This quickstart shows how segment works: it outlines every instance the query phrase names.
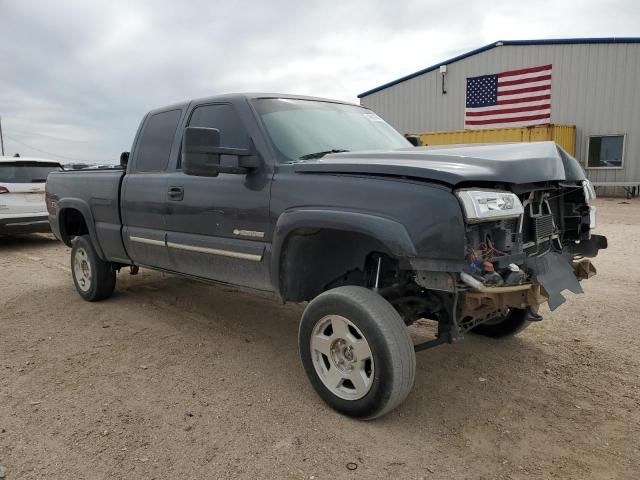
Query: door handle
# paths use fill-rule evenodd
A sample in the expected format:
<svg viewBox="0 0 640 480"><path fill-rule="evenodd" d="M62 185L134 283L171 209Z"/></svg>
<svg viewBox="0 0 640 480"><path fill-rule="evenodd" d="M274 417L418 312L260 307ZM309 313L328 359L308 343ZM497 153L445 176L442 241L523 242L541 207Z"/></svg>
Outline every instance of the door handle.
<svg viewBox="0 0 640 480"><path fill-rule="evenodd" d="M171 200L175 201L179 201L183 200L184 196L184 191L183 187L177 186L170 186L168 192L168 199Z"/></svg>

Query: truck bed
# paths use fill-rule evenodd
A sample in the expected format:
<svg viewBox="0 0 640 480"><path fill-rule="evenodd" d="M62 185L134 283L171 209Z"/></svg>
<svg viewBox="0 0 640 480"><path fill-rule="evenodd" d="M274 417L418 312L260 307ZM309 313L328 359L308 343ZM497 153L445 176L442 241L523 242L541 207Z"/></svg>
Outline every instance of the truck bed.
<svg viewBox="0 0 640 480"><path fill-rule="evenodd" d="M104 254L106 258L119 259L124 262L128 261L121 237L121 220L119 202L121 185L125 174L125 169L83 169L57 172L53 173L48 176L46 187L47 197L52 201L57 202L61 211L66 207L81 208L87 221L93 222L95 226L96 238L92 238L93 242ZM62 240L60 233L54 229L54 234ZM50 222L53 226L58 222Z"/></svg>

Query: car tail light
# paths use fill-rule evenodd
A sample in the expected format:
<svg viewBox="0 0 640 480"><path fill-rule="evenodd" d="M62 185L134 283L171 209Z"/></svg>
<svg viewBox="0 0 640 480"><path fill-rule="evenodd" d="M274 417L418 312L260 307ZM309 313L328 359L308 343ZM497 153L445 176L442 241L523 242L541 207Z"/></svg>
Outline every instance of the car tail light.
<svg viewBox="0 0 640 480"><path fill-rule="evenodd" d="M6 187L2 186L0 186L0 194L7 193L9 193L9 191Z"/></svg>
<svg viewBox="0 0 640 480"><path fill-rule="evenodd" d="M49 213L53 213L55 212L56 204L54 200L47 194L45 194L45 199L46 207Z"/></svg>

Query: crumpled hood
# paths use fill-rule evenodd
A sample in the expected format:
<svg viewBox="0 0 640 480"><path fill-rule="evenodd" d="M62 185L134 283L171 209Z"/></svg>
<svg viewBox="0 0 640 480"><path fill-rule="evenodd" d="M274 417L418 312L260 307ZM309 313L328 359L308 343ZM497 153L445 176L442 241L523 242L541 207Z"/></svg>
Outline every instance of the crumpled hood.
<svg viewBox="0 0 640 480"><path fill-rule="evenodd" d="M410 177L434 181L454 186L464 182L504 182L512 184L519 184L549 181L578 181L586 178L582 169L577 160L569 155L554 142L543 142L435 147L423 147L384 151L351 152L327 155L319 160L302 162L295 165L295 171L302 173L331 173L364 174Z"/></svg>

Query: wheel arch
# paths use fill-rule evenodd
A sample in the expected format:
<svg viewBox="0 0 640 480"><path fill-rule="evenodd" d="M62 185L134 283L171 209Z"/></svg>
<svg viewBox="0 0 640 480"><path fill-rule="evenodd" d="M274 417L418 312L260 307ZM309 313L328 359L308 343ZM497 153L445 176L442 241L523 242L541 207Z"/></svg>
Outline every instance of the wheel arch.
<svg viewBox="0 0 640 480"><path fill-rule="evenodd" d="M99 243L91 209L86 201L79 199L63 199L58 202L59 209L57 214L60 237L64 244L71 247L73 238L85 234L89 235L99 258L104 259L104 255Z"/></svg>
<svg viewBox="0 0 640 480"><path fill-rule="evenodd" d="M366 213L358 212L317 209L300 209L283 213L277 221L272 248L271 265L272 283L284 302L290 300L295 301L308 300L323 290L318 291L318 285L309 285L315 280L308 273L319 266L322 271L321 277L327 280L337 267L325 258L319 258L326 253L342 253L342 258L336 259L338 264L341 260L345 268L354 267L367 251L380 251L396 258L416 256L416 251L412 241L404 226L393 220ZM303 236L320 235L314 242L305 243ZM358 258L350 265L349 251L356 251Z"/></svg>

